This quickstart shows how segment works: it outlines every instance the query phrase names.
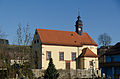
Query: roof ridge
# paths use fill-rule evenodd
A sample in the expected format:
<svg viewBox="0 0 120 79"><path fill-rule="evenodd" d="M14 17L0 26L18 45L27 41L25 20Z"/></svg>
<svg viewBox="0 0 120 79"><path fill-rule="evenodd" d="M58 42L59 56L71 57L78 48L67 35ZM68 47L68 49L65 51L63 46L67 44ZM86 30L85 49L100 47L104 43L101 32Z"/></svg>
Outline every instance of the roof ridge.
<svg viewBox="0 0 120 79"><path fill-rule="evenodd" d="M43 30L54 31L63 31L65 30L59 30L47 29L35 29L38 30ZM73 32L75 31L64 31L66 32Z"/></svg>
<svg viewBox="0 0 120 79"><path fill-rule="evenodd" d="M59 30L47 29L36 29L36 30L40 31L38 30L43 30L54 31L61 31L66 32L70 32L77 33L75 31L71 31ZM84 32L82 33L89 34L85 32Z"/></svg>

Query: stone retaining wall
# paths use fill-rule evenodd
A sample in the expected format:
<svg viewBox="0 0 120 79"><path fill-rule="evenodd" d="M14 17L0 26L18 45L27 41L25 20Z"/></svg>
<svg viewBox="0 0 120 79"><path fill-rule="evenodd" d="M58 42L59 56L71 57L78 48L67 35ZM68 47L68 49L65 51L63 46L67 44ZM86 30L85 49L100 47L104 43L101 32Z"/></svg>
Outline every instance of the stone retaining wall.
<svg viewBox="0 0 120 79"><path fill-rule="evenodd" d="M78 69L76 70L58 70L58 71L60 75L58 79L75 79L88 78L92 78L93 77L92 74L93 73L92 70L84 70ZM43 78L44 74L44 70L38 69L32 69L33 72L36 78L37 77L38 78L39 77ZM94 70L94 78L97 77L102 77L100 76L101 74L100 70Z"/></svg>

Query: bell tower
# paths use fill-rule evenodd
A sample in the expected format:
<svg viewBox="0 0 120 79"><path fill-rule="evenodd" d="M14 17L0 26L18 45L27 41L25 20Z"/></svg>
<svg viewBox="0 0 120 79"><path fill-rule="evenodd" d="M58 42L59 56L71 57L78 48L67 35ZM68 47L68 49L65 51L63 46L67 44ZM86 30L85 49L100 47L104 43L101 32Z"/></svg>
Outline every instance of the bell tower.
<svg viewBox="0 0 120 79"><path fill-rule="evenodd" d="M77 34L82 35L83 29L83 25L81 20L79 19L81 18L80 15L80 9L78 12L78 15L75 27L76 27L76 33L79 33Z"/></svg>

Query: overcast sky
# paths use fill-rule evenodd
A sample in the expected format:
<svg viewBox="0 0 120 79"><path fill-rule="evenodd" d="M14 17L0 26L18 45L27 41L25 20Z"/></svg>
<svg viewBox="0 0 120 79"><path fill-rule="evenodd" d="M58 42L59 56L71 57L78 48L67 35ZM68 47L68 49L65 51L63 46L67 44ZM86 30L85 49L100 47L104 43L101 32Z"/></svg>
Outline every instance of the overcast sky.
<svg viewBox="0 0 120 79"><path fill-rule="evenodd" d="M75 21L77 20L78 12L78 8L80 8L80 13L81 19L83 22L83 26L84 32L87 32L98 44L98 36L101 34L106 33L112 37L112 44L114 44L120 41L120 0L0 0L0 27L4 33L5 32L7 35L7 39L9 40L10 44L13 44L15 42L16 38L16 33L17 25L20 24L25 26L25 25L29 24L31 28L31 33L33 33L33 35L36 28L47 29L60 30L71 31L75 31Z"/></svg>

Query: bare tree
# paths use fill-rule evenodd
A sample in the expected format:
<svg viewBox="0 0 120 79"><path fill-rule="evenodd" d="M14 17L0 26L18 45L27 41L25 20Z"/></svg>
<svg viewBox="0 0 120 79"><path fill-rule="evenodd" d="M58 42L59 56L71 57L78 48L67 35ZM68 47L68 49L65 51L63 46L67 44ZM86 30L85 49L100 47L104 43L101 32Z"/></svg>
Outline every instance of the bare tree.
<svg viewBox="0 0 120 79"><path fill-rule="evenodd" d="M33 76L29 74L32 72L28 72L28 70L31 71L29 70L31 65L31 59L29 55L29 57L28 60L27 58L28 62L25 62L26 59L24 58L29 54L30 55L31 51L30 45L32 40L32 35L30 31L30 28L28 24L25 26L21 26L21 24L18 25L17 33L17 37L18 51L19 54L22 54L22 57L20 57L21 63L20 61L19 65L25 65L23 66L27 69L21 68L20 70L22 71L19 72L19 76L21 74L25 76L30 76L28 77L32 76L31 77ZM25 64L22 63L27 63L27 65ZM22 73L25 72L24 74Z"/></svg>
<svg viewBox="0 0 120 79"><path fill-rule="evenodd" d="M22 43L22 31L21 24L18 25L17 34L17 41L18 45L21 45Z"/></svg>
<svg viewBox="0 0 120 79"><path fill-rule="evenodd" d="M4 31L3 33L0 27L0 39L6 38L7 35L5 33Z"/></svg>
<svg viewBox="0 0 120 79"><path fill-rule="evenodd" d="M17 41L18 45L26 45L24 46L30 45L30 44L32 40L32 35L30 31L30 29L28 24L25 26L21 26L21 24L18 25L17 34Z"/></svg>
<svg viewBox="0 0 120 79"><path fill-rule="evenodd" d="M98 40L99 45L106 46L107 46L112 42L112 38L106 33L102 33L104 34L99 35Z"/></svg>

